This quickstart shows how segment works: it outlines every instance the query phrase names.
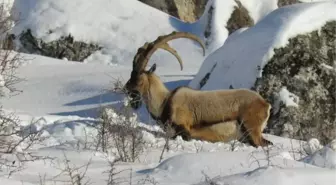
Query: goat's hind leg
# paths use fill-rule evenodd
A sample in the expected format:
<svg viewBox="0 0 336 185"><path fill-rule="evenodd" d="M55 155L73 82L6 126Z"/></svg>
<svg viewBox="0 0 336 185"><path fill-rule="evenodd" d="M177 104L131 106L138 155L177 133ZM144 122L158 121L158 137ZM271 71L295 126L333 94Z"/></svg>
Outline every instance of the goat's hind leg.
<svg viewBox="0 0 336 185"><path fill-rule="evenodd" d="M199 128L192 128L190 132L192 137L195 138L212 142L226 142L237 139L238 140L240 136L240 132L238 129L236 120L232 120L232 121L221 122L207 126L206 126Z"/></svg>
<svg viewBox="0 0 336 185"><path fill-rule="evenodd" d="M178 125L170 121L166 121L168 122L164 125L164 130L166 134L166 136L170 138L171 139L175 140L177 136L181 136L183 140L187 141L191 140L191 137L189 131L187 131L187 129L181 125Z"/></svg>
<svg viewBox="0 0 336 185"><path fill-rule="evenodd" d="M208 127L204 127L202 128L193 128L190 130L190 134L193 139L198 139L203 141L216 142L220 141L222 140L220 136L215 132Z"/></svg>
<svg viewBox="0 0 336 185"><path fill-rule="evenodd" d="M262 132L268 120L270 112L269 113L270 108L268 104L265 104L261 102L257 102L254 106L255 107L250 107L249 111L246 112L243 117L245 119L241 120L240 120L242 128L243 134L244 132L248 135L248 139L250 144L255 147L262 146L273 145L272 141L267 140L262 136Z"/></svg>

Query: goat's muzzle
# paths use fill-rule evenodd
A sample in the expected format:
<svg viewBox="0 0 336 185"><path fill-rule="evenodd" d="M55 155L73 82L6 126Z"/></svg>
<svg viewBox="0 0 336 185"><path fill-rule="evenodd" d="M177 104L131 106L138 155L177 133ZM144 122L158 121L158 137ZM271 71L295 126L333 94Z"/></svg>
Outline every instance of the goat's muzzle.
<svg viewBox="0 0 336 185"><path fill-rule="evenodd" d="M141 107L142 103L141 96L140 92L136 90L132 90L129 94L128 96L130 97L130 104L133 109L139 109Z"/></svg>
<svg viewBox="0 0 336 185"><path fill-rule="evenodd" d="M130 105L134 110L135 108L135 110L140 108L142 104L141 93L139 91L135 90L129 90L125 88L124 89L125 91L130 100Z"/></svg>

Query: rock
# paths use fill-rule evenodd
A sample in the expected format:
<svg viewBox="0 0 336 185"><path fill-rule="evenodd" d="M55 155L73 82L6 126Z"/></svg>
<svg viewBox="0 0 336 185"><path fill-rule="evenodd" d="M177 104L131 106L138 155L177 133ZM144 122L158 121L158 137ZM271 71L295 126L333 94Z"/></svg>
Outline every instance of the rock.
<svg viewBox="0 0 336 185"><path fill-rule="evenodd" d="M207 5L208 0L174 0L177 8L178 10L179 18L184 21L187 22L194 22L198 20L202 15L205 9L206 3Z"/></svg>
<svg viewBox="0 0 336 185"><path fill-rule="evenodd" d="M45 43L42 39L38 39L33 36L30 29L20 33L19 38L21 45L20 51L33 54L37 54L54 58L61 59L65 59L73 61L82 61L94 52L101 49L101 47L95 44L82 42L80 41L75 41L72 35L70 34L67 36L51 42Z"/></svg>
<svg viewBox="0 0 336 185"><path fill-rule="evenodd" d="M278 4L277 2L278 7L280 7L293 4L300 3L302 3L298 0L278 0Z"/></svg>
<svg viewBox="0 0 336 185"><path fill-rule="evenodd" d="M255 24L253 19L251 18L247 9L242 5L240 1L236 0L235 1L237 5L234 8L229 19L228 21L227 19L226 27L225 27L228 31L229 35L238 30L242 28L249 27L253 26ZM213 6L211 6L208 11L208 17L207 24L206 28L204 32L205 40L205 45L208 47L212 41L211 36L211 25L213 17L213 10L214 10ZM206 74L202 79L199 84L201 89L204 85L205 85L211 74L216 65L214 65L211 70L211 71Z"/></svg>
<svg viewBox="0 0 336 185"><path fill-rule="evenodd" d="M194 22L200 18L204 11L206 4L209 0L138 0L150 6L160 10L166 13L182 20L182 21L189 22Z"/></svg>
<svg viewBox="0 0 336 185"><path fill-rule="evenodd" d="M230 19L228 20L226 28L228 29L229 33L229 35L235 31L241 28L246 27L250 27L254 25L254 21L253 20L249 15L249 13L247 9L242 5L240 1L236 0L235 1L237 4L237 6L235 6L234 10L231 15Z"/></svg>
<svg viewBox="0 0 336 185"><path fill-rule="evenodd" d="M139 1L148 5L152 7L162 11L168 14L177 18L181 18L180 17L178 13L177 7L174 0L139 0Z"/></svg>
<svg viewBox="0 0 336 185"><path fill-rule="evenodd" d="M329 21L318 31L314 31L307 34L301 34L289 39L289 43L285 47L274 49L274 54L270 61L264 66L263 70L262 77L256 81L255 88L258 92L272 104L272 114L269 120L268 125L267 132L272 134L305 140L312 138L316 138L324 144L328 143L336 137L335 106L335 102L336 56L335 46L336 38L336 21Z"/></svg>

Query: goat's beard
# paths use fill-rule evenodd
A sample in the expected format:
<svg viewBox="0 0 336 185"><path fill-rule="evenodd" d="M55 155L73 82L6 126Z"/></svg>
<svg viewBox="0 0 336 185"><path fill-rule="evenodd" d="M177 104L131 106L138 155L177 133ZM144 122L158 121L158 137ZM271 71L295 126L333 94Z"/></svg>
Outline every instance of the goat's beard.
<svg viewBox="0 0 336 185"><path fill-rule="evenodd" d="M130 101L130 106L134 109L136 110L140 108L142 104L142 102L141 95L139 91L134 91L136 90L132 91L133 92L129 93Z"/></svg>

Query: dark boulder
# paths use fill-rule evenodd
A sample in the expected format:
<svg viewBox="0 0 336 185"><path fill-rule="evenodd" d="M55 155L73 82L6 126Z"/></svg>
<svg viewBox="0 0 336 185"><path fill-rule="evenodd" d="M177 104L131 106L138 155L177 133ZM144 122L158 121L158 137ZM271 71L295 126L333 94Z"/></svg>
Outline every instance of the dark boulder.
<svg viewBox="0 0 336 185"><path fill-rule="evenodd" d="M274 54L270 61L264 66L263 70L262 77L256 81L255 88L258 92L272 104L273 108L272 110L273 114L269 119L267 132L273 134L298 139L306 140L313 137L317 138L324 144L328 143L336 137L335 89L336 70L335 69L336 53L335 49L336 37L336 21L331 21L326 24L318 31L314 31L307 34L301 34L289 39L289 43L285 47L274 49ZM286 98L299 106L285 106Z"/></svg>
<svg viewBox="0 0 336 185"><path fill-rule="evenodd" d="M278 0L278 4L277 2L278 7L280 7L294 4L301 3L299 0Z"/></svg>
<svg viewBox="0 0 336 185"><path fill-rule="evenodd" d="M162 11L183 21L188 22L194 22L198 20L202 15L205 9L206 3L207 5L208 0L138 0L152 7Z"/></svg>
<svg viewBox="0 0 336 185"><path fill-rule="evenodd" d="M21 45L20 51L32 54L37 54L54 58L61 59L65 58L72 61L82 61L96 51L101 49L101 47L95 44L82 42L83 41L78 41L74 40L73 36L70 35L61 37L57 40L50 42L45 43L42 39L38 39L33 36L30 29L20 33L19 38Z"/></svg>
<svg viewBox="0 0 336 185"><path fill-rule="evenodd" d="M250 16L248 10L242 5L240 1L236 0L235 1L237 5L238 6L235 6L230 18L227 23L227 25L226 27L229 32L229 35L239 29L245 27L250 27L254 25L254 21Z"/></svg>

